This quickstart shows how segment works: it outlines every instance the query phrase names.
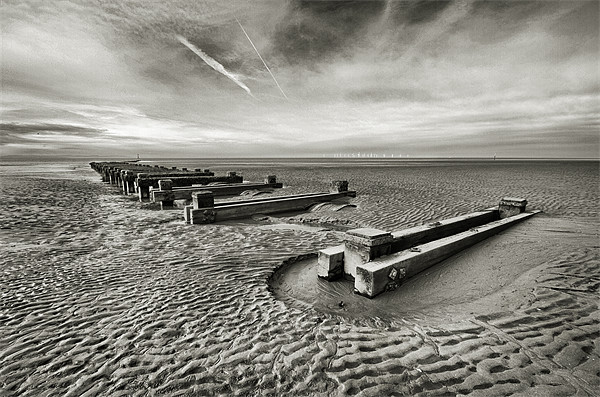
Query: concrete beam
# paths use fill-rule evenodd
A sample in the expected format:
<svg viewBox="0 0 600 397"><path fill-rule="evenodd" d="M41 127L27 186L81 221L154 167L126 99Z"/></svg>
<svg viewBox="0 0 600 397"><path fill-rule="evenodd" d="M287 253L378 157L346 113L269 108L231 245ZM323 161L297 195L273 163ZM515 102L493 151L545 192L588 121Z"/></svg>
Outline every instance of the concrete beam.
<svg viewBox="0 0 600 397"><path fill-rule="evenodd" d="M135 180L138 187L151 187L158 188L158 181L165 178L171 179L173 188L184 186L190 186L194 184L208 185L210 183L222 182L223 183L243 183L243 177L238 175L232 176L206 176L202 175L196 176L192 175L188 176L174 177L167 174L160 176L150 176L146 173L143 177L139 177Z"/></svg>
<svg viewBox="0 0 600 397"><path fill-rule="evenodd" d="M279 183L266 184L264 183L237 183L235 184L229 184L199 187L176 187L166 191L162 189L153 191L151 195L152 201L156 202L172 200L191 200L193 192L204 190L211 190L215 196L221 196L238 195L244 191L254 189L258 190L270 188L281 188L283 184Z"/></svg>
<svg viewBox="0 0 600 397"><path fill-rule="evenodd" d="M394 253L414 246L432 241L465 231L477 226L494 221L499 219L498 210L494 208L486 210L480 211L460 216L429 223L424 225L398 231L392 233L393 240L391 252Z"/></svg>
<svg viewBox="0 0 600 397"><path fill-rule="evenodd" d="M524 213L495 221L461 233L437 240L403 251L356 266L355 291L360 294L371 298L389 289L395 289L404 278L410 277L438 263L460 251L504 230L509 227L540 212L536 211L529 213Z"/></svg>
<svg viewBox="0 0 600 397"><path fill-rule="evenodd" d="M235 202L215 203L214 207L198 208L193 208L190 212L191 223L196 224L217 222L225 220L246 218L256 214L267 214L305 210L315 204L322 202L330 201L346 197L355 197L357 192L351 191L338 193L316 193L288 196L265 198Z"/></svg>

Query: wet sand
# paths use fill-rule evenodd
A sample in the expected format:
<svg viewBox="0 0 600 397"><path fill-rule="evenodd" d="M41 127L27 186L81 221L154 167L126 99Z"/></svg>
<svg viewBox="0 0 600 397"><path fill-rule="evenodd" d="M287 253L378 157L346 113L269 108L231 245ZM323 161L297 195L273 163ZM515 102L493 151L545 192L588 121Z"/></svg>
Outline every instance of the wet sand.
<svg viewBox="0 0 600 397"><path fill-rule="evenodd" d="M249 180L262 180L266 174L275 174L286 186L271 193L277 195L326 190L331 179L347 179L359 196L350 201L358 207L337 212L326 208L313 212L254 221L207 225L184 225L179 211L155 211L103 184L87 164L2 164L0 194L2 210L0 273L0 395L40 396L221 395L407 395L486 395L597 395L600 381L598 286L600 282L600 248L598 226L598 163L569 162L337 163L289 162L177 162L172 165L239 171ZM526 197L531 207L545 212L469 249L408 281L401 289L372 301L350 294L347 282L331 287L312 283L309 271L289 258L308 256L318 250L341 242L341 230L359 225L395 230L488 207L505 195ZM283 279L270 284L269 279L296 276L301 283ZM290 271L273 274L284 262Z"/></svg>

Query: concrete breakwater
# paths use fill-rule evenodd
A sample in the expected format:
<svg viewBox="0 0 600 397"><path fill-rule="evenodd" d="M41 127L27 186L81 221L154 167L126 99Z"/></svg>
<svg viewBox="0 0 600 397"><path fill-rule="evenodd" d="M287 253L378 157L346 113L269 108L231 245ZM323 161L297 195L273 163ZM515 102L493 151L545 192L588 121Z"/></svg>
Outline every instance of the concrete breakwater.
<svg viewBox="0 0 600 397"><path fill-rule="evenodd" d="M372 228L353 229L346 232L343 244L320 251L318 255L317 276L331 280L344 276L354 280L355 292L371 298L387 290L393 290L404 280L485 239L515 224L536 214L541 211L525 212L527 201L523 199L506 197L500 201L499 206L461 216L395 232L389 232Z"/></svg>
<svg viewBox="0 0 600 397"><path fill-rule="evenodd" d="M306 210L316 204L356 196L356 191L348 191L348 181L332 181L329 192L306 193L279 197L273 197L231 202L215 202L215 196L228 196L237 195L249 190L261 190L282 188L284 184L277 182L276 175L268 175L263 182L244 182L242 176L233 171L228 171L225 176L216 176L208 169L196 169L192 171L185 168L179 169L175 167L169 168L157 165L152 166L131 162L107 162L99 163L93 162L89 165L102 175L102 181L121 186L124 194L137 194L140 201L149 200L160 203L162 209L172 207L175 200L185 200L194 204L184 207L184 218L186 223L197 224L211 223L223 220L247 218L257 214L268 214Z"/></svg>
<svg viewBox="0 0 600 397"><path fill-rule="evenodd" d="M215 203L213 192L209 190L197 192L193 193L193 205L184 207L184 217L187 223L196 224L205 224L234 219L248 218L257 214L271 214L287 212L302 211L306 210L316 204L332 201L349 197L356 197L356 191L347 191L347 182L346 185L346 190L330 190L330 192L321 192L275 197L264 198L228 203Z"/></svg>
<svg viewBox="0 0 600 397"><path fill-rule="evenodd" d="M159 188L151 190L151 201L161 203L161 208L169 207L173 205L173 200L184 200L191 201L194 193L202 191L208 191L212 192L213 196L222 196L237 195L250 190L257 190L261 191L283 187L283 183L277 183L275 175L269 175L265 179L264 183L254 183L250 182L240 183L218 184L211 184L211 186L204 186L200 185L175 187L171 179L165 179L159 180Z"/></svg>
<svg viewBox="0 0 600 397"><path fill-rule="evenodd" d="M213 183L243 183L243 177L232 171L228 172L225 176L217 176L208 169L199 169L189 170L186 168L179 169L175 167L168 168L163 166L155 165L140 164L135 162L91 162L90 167L100 174L103 182L107 182L121 187L124 194L138 194L140 201L145 201L150 199L150 188L159 188L159 181L169 179L171 187L189 186L193 184L206 185Z"/></svg>

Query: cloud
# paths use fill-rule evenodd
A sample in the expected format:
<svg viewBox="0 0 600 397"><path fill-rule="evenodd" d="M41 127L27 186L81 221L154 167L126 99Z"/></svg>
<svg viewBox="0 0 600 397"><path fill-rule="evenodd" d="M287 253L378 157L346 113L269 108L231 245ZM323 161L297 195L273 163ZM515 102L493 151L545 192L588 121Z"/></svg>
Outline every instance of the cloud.
<svg viewBox="0 0 600 397"><path fill-rule="evenodd" d="M1 118L15 139L41 138L80 153L129 153L133 147L166 155L240 155L319 154L341 147L369 150L400 147L424 154L459 152L477 154L488 144L495 145L510 136L514 153L561 153L597 155L598 148L590 137L600 112L598 64L599 12L597 1L548 2L482 1L255 1L194 1L150 2L139 0L48 3L34 0L5 1L0 6L3 41ZM179 33L219 62L231 75L244 76L243 84L261 101L255 101L173 39ZM283 102L279 91L234 18L238 17L290 100ZM19 129L48 128L48 131L15 132ZM12 146L11 154L23 149Z"/></svg>
<svg viewBox="0 0 600 397"><path fill-rule="evenodd" d="M41 124L4 123L0 123L0 131L10 134L22 135L42 132L53 133L59 133L63 135L78 135L76 136L87 135L96 136L105 132L105 130L81 126L62 124L49 124L45 123Z"/></svg>

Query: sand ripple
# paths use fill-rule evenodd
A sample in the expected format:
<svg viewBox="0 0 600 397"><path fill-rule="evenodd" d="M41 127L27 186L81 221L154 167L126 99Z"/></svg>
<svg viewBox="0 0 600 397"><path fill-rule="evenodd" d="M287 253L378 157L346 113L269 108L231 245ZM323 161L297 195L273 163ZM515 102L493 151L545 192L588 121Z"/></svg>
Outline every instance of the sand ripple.
<svg viewBox="0 0 600 397"><path fill-rule="evenodd" d="M58 175L50 166L27 173L3 173L0 195L3 210L0 279L0 395L42 396L251 395L514 395L536 393L540 395L593 395L598 385L598 323L597 290L600 277L598 246L575 246L568 252L549 257L543 270L530 276L537 282L528 282L530 299L512 311L487 313L458 322L432 326L416 321L355 320L314 310L310 305L290 305L274 297L266 280L288 258L308 254L340 242L340 232L315 228L267 228L247 222L193 227L182 223L179 211L151 211L99 182L92 171L78 164L74 169L61 165ZM527 196L532 206L555 216L597 217L597 173L568 164L540 166L531 176L524 172L514 181L505 177L520 166L509 164L499 170L456 167L357 169L297 167L274 171L270 166L244 171L245 178L258 180L273 172L289 186L272 194L325 190L329 179L349 179L351 187L359 191L356 210L312 213L319 216L394 230L434 218L450 216L493 205L503 194Z"/></svg>

